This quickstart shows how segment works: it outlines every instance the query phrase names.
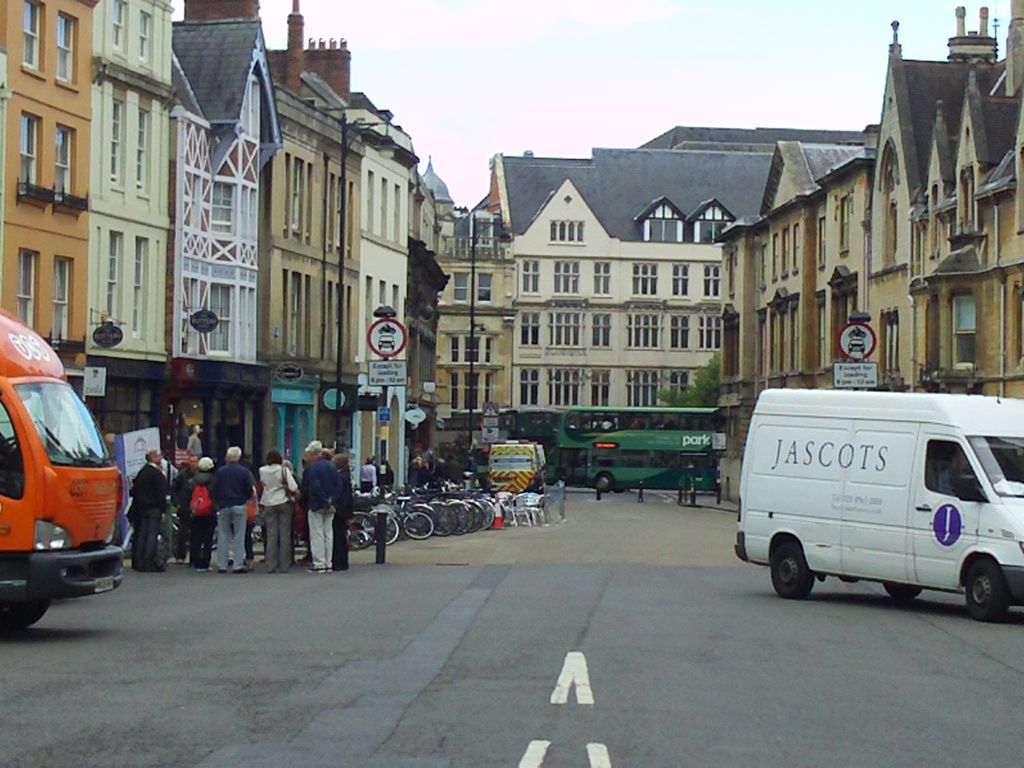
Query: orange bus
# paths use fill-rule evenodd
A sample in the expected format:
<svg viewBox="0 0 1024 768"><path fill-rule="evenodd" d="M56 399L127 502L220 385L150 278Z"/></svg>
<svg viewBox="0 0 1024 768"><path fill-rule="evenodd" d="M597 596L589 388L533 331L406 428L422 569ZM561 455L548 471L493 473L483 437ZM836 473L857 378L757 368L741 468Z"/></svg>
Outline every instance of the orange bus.
<svg viewBox="0 0 1024 768"><path fill-rule="evenodd" d="M91 414L67 382L60 358L40 336L9 313L0 310L0 630L22 629L41 619L53 599L76 597L111 591L123 581L122 551L111 543L123 482Z"/></svg>

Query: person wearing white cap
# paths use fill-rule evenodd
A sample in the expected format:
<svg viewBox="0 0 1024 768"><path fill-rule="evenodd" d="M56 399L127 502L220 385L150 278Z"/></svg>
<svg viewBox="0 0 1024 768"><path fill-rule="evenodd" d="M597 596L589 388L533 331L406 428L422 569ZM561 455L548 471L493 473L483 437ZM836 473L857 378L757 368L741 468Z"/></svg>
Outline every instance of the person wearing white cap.
<svg viewBox="0 0 1024 768"><path fill-rule="evenodd" d="M203 457L198 461L196 474L193 480L193 489L190 501L191 515L191 546L190 561L196 572L205 572L209 569L212 553L212 541L217 519L214 513L213 492L214 477L213 473L214 463L210 457Z"/></svg>

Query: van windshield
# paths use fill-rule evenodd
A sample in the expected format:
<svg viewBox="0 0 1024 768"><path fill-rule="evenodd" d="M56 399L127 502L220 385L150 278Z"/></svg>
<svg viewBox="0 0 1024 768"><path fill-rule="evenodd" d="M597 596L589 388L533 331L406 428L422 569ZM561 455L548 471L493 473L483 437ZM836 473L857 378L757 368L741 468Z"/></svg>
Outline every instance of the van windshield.
<svg viewBox="0 0 1024 768"><path fill-rule="evenodd" d="M1024 497L1024 437L969 437L969 442L977 455L988 478L997 494L1004 497Z"/></svg>
<svg viewBox="0 0 1024 768"><path fill-rule="evenodd" d="M61 466L111 466L110 456L91 416L85 406L69 385L65 383L29 383L15 385L15 390L21 398L52 463Z"/></svg>

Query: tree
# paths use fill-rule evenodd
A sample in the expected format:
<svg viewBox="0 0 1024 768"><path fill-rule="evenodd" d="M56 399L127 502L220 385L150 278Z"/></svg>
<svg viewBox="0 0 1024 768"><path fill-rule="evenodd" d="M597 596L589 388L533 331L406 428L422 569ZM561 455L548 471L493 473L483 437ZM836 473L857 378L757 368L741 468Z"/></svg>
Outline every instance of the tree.
<svg viewBox="0 0 1024 768"><path fill-rule="evenodd" d="M717 407L719 399L721 358L720 353L716 353L707 366L698 370L689 386L684 390L667 389L659 392L658 397L663 404L670 407Z"/></svg>

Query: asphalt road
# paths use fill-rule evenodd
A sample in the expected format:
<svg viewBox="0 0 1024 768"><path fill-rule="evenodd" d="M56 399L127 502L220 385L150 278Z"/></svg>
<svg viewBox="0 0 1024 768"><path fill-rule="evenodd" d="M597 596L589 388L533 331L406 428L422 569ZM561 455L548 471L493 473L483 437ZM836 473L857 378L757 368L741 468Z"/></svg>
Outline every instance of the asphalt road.
<svg viewBox="0 0 1024 768"><path fill-rule="evenodd" d="M128 574L124 586L112 594L57 604L33 630L0 640L0 765L339 766L397 768L770 766L1006 766L1022 764L1020 692L1024 670L1024 612L1016 610L1004 625L971 622L958 596L928 593L910 609L895 608L877 586L826 581L804 602L782 601L772 593L766 570L740 564L731 553L735 517L718 510L679 508L655 496L642 505L625 495L600 502L570 494L566 522L395 546L385 566L372 565L372 552L358 553L344 575L195 574L178 565L165 574ZM572 682L565 703L551 703L562 675Z"/></svg>

